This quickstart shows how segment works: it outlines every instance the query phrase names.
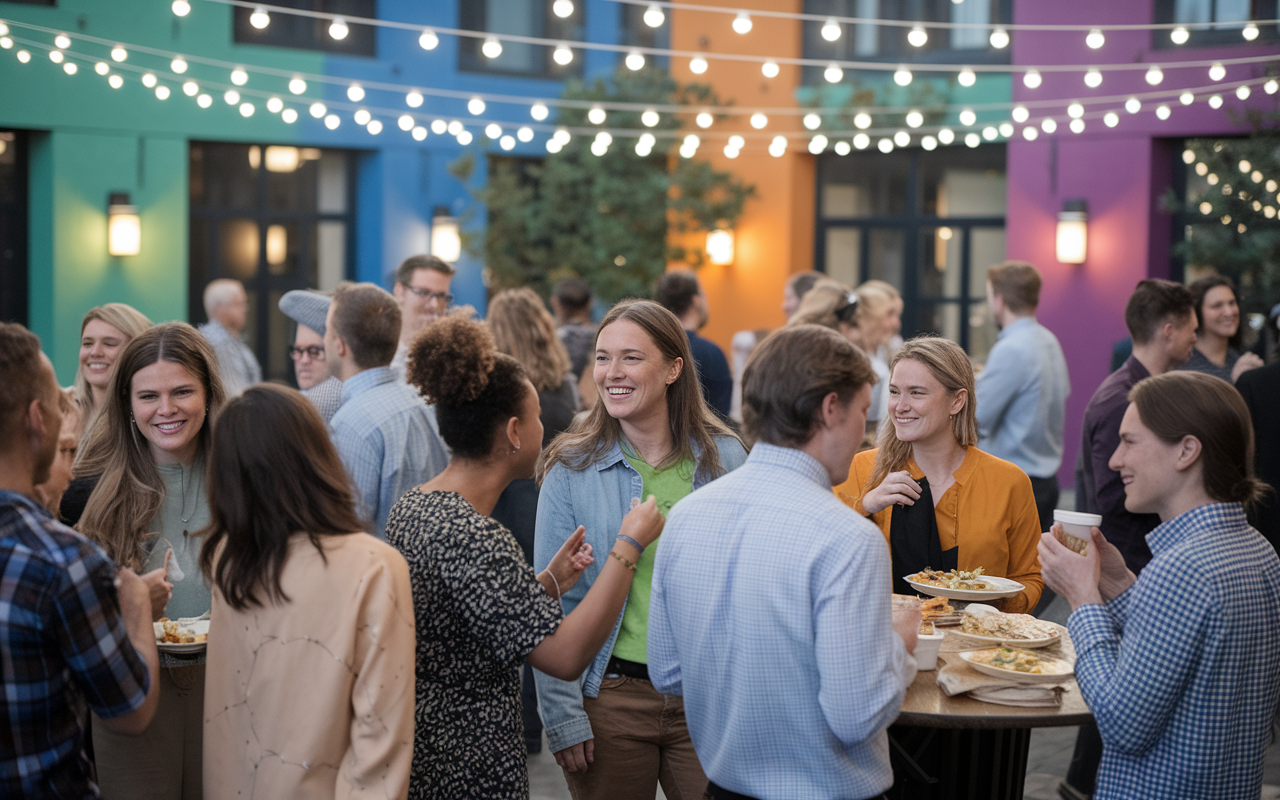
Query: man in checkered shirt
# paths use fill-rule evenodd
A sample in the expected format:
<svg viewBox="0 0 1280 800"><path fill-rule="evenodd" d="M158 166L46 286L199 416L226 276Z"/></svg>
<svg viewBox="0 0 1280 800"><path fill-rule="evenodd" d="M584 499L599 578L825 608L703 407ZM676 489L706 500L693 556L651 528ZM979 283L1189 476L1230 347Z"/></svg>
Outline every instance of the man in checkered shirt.
<svg viewBox="0 0 1280 800"><path fill-rule="evenodd" d="M0 660L4 694L0 695L0 798L98 798L83 744L87 705L110 729L127 734L141 733L153 718L158 698L158 660L147 587L130 569L118 569L97 546L58 522L33 499L35 485L45 481L57 449L61 422L56 377L35 336L20 325L0 323L0 577Z"/></svg>
<svg viewBox="0 0 1280 800"><path fill-rule="evenodd" d="M1120 552L1094 527L1087 555L1077 555L1054 538L1061 526L1043 535L1039 551L1044 581L1072 604L1068 626L1077 654L1075 670L1080 689L1095 717L1104 748L1094 798L1254 800L1260 796L1264 761L1280 687L1280 563L1272 546L1246 522L1245 506L1257 501L1266 487L1253 477L1253 437L1248 410L1234 387L1219 378L1193 372L1174 372L1144 379L1133 387L1120 429L1120 442L1108 465L1122 476L1127 512L1157 514L1162 523L1145 537L1153 556L1138 578L1127 568Z"/></svg>

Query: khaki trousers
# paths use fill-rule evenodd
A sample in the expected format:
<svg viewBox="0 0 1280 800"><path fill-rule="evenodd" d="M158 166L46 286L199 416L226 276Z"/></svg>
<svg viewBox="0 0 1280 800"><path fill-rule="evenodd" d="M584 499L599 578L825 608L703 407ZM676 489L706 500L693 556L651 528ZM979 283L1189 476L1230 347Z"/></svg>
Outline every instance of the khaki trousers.
<svg viewBox="0 0 1280 800"><path fill-rule="evenodd" d="M96 715L91 715L95 756L99 786L104 800L202 800L202 744L205 665L160 669L160 696L155 716L146 730L139 736L126 736L111 732Z"/></svg>
<svg viewBox="0 0 1280 800"><path fill-rule="evenodd" d="M584 706L594 734L594 760L585 773L564 773L573 800L653 800L659 782L668 800L702 800L708 783L696 756L685 718L682 697L659 694L648 680L623 677L604 678L598 698L584 698Z"/></svg>

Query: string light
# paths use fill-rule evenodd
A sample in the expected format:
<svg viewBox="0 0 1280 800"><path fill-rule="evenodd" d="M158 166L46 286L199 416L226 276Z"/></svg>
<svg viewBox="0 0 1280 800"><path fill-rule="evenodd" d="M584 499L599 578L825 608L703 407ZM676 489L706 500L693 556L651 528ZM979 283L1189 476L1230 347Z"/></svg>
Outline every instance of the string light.
<svg viewBox="0 0 1280 800"><path fill-rule="evenodd" d="M335 114L329 114L324 119L324 126L330 130L334 130L338 128L341 122L340 118Z"/></svg>
<svg viewBox="0 0 1280 800"><path fill-rule="evenodd" d="M1022 123L1026 122L1029 118L1030 114L1029 110L1024 106L1021 105L1013 107L1011 115L1015 122Z"/></svg>
<svg viewBox="0 0 1280 800"><path fill-rule="evenodd" d="M937 134L937 139L941 144L948 145L952 144L955 140L955 134L950 128L941 128Z"/></svg>
<svg viewBox="0 0 1280 800"><path fill-rule="evenodd" d="M486 111L486 104L484 100L478 97L472 97L467 104L467 110L473 115L478 116Z"/></svg>
<svg viewBox="0 0 1280 800"><path fill-rule="evenodd" d="M912 46L917 48L922 47L928 42L928 35L924 28L920 26L916 26L910 30L907 36L908 43Z"/></svg>
<svg viewBox="0 0 1280 800"><path fill-rule="evenodd" d="M728 142L729 146L739 150L745 146L745 141L743 137L737 134L730 136ZM779 137L775 137L774 140L776 142Z"/></svg>
<svg viewBox="0 0 1280 800"><path fill-rule="evenodd" d="M72 75L76 74L78 70L78 66L75 62L67 61L63 66L64 72L68 75Z"/></svg>
<svg viewBox="0 0 1280 800"><path fill-rule="evenodd" d="M529 143L534 137L534 131L528 126L521 126L517 131L516 136L519 141Z"/></svg>
<svg viewBox="0 0 1280 800"><path fill-rule="evenodd" d="M261 6L257 6L251 14L248 20L253 28L261 30L267 28L270 23L270 17L266 9Z"/></svg>
<svg viewBox="0 0 1280 800"><path fill-rule="evenodd" d="M633 71L637 71L643 68L645 64L645 56L641 53L637 51L631 51L626 57L624 62L628 69Z"/></svg>
<svg viewBox="0 0 1280 800"><path fill-rule="evenodd" d="M1191 105L1194 101L1194 95L1190 92L1184 92L1179 96L1179 100L1182 105Z"/></svg>
<svg viewBox="0 0 1280 800"><path fill-rule="evenodd" d="M243 117L247 118L253 115L255 111L255 106L249 102L244 102L239 105L239 112Z"/></svg>
<svg viewBox="0 0 1280 800"><path fill-rule="evenodd" d="M7 50L13 48L13 39L6 35L0 35L0 47Z"/></svg>
<svg viewBox="0 0 1280 800"><path fill-rule="evenodd" d="M660 115L655 111L651 109L648 109L641 114L641 123L647 127L654 127L660 122Z"/></svg>
<svg viewBox="0 0 1280 800"><path fill-rule="evenodd" d="M842 81L844 76L843 70L839 65L832 63L824 70L824 79L830 83L838 83Z"/></svg>
<svg viewBox="0 0 1280 800"><path fill-rule="evenodd" d="M933 136L927 135L921 138L921 146L924 150L929 151L935 150L938 146L938 140Z"/></svg>
<svg viewBox="0 0 1280 800"><path fill-rule="evenodd" d="M1033 126L1028 126L1022 129L1023 138L1029 141L1033 141L1039 136L1039 130Z"/></svg>
<svg viewBox="0 0 1280 800"><path fill-rule="evenodd" d="M567 18L573 14L574 10L574 3L570 0L556 0L552 5L552 10L555 15L560 18Z"/></svg>
<svg viewBox="0 0 1280 800"><path fill-rule="evenodd" d="M342 17L334 17L328 29L329 35L335 40L342 40L346 38L349 32L349 29L345 21ZM336 124L329 129L336 128ZM328 125L328 119L326 119L326 125ZM332 117L336 120L338 118Z"/></svg>
<svg viewBox="0 0 1280 800"><path fill-rule="evenodd" d="M439 44L439 38L437 34L430 29L425 29L420 36L418 40L420 47L424 50L430 51L435 49ZM424 135L425 137L425 128Z"/></svg>
<svg viewBox="0 0 1280 800"><path fill-rule="evenodd" d="M553 59L558 65L565 66L572 62L574 56L572 51L567 45L561 45L556 47L553 53Z"/></svg>
<svg viewBox="0 0 1280 800"><path fill-rule="evenodd" d="M1246 100L1251 94L1251 89L1246 85L1241 85L1236 90L1236 95L1239 100Z"/></svg>
<svg viewBox="0 0 1280 800"><path fill-rule="evenodd" d="M499 40L489 36L483 43L481 49L483 55L490 59L494 59L500 56L503 51L503 47Z"/></svg>
<svg viewBox="0 0 1280 800"><path fill-rule="evenodd" d="M183 91L186 96L193 97L199 93L199 85L194 81L188 80L183 85Z"/></svg>
<svg viewBox="0 0 1280 800"><path fill-rule="evenodd" d="M816 130L821 124L821 118L818 114L812 113L808 113L802 119L802 123L807 130Z"/></svg>
<svg viewBox="0 0 1280 800"><path fill-rule="evenodd" d="M1032 89L1036 89L1042 85L1042 77L1039 71L1033 69L1027 71L1023 77L1023 82L1026 87Z"/></svg>
<svg viewBox="0 0 1280 800"><path fill-rule="evenodd" d="M400 129L404 131L411 131L415 126L415 120L410 114L403 114L397 119L397 124Z"/></svg>
<svg viewBox="0 0 1280 800"><path fill-rule="evenodd" d="M469 145L473 140L473 136L470 131L462 130L455 137L457 142L464 147Z"/></svg>
<svg viewBox="0 0 1280 800"><path fill-rule="evenodd" d="M991 33L989 37L989 42L994 49L1004 49L1010 44L1010 37L1007 31L1003 28L996 28Z"/></svg>
<svg viewBox="0 0 1280 800"><path fill-rule="evenodd" d="M170 67L171 71L178 74L182 74L186 72L188 68L188 63L183 58L179 57L171 60Z"/></svg>
<svg viewBox="0 0 1280 800"><path fill-rule="evenodd" d="M1171 110L1169 106L1165 104L1159 105L1156 110L1156 114L1159 119L1163 121L1168 119L1171 115Z"/></svg>
<svg viewBox="0 0 1280 800"><path fill-rule="evenodd" d="M560 142L563 145L568 145L571 141L572 137L568 130L564 128L558 128L553 135L553 138Z"/></svg>
<svg viewBox="0 0 1280 800"><path fill-rule="evenodd" d="M363 100L365 96L365 91L361 85L352 83L348 88L346 93L349 100L353 102L359 102Z"/></svg>
<svg viewBox="0 0 1280 800"><path fill-rule="evenodd" d="M556 139L551 139L547 141L545 146L547 151L552 154L558 153L562 150L562 146Z"/></svg>
<svg viewBox="0 0 1280 800"><path fill-rule="evenodd" d="M157 83L157 77L152 73L147 73L142 76L141 81L146 88L154 88Z"/></svg>
<svg viewBox="0 0 1280 800"><path fill-rule="evenodd" d="M450 130L450 124L441 119L432 120L431 127L431 131L438 135L443 135L447 132L455 136L457 131ZM461 126L459 125L457 130L461 130Z"/></svg>
<svg viewBox="0 0 1280 800"><path fill-rule="evenodd" d="M828 19L824 24L820 30L821 35L823 39L829 42L833 42L839 39L842 33L840 25L833 19Z"/></svg>
<svg viewBox="0 0 1280 800"><path fill-rule="evenodd" d="M224 101L229 105L235 105L239 103L241 99L241 96L239 92L235 90L229 90L224 93Z"/></svg>
<svg viewBox="0 0 1280 800"><path fill-rule="evenodd" d="M771 143L768 151L770 155L776 158L780 158L785 154L788 142L784 136L775 136Z"/></svg>
<svg viewBox="0 0 1280 800"><path fill-rule="evenodd" d="M1126 100L1124 108L1129 114L1136 114L1140 112L1142 106L1141 101L1135 97L1131 97Z"/></svg>
<svg viewBox="0 0 1280 800"><path fill-rule="evenodd" d="M858 133L852 138L852 143L855 148L859 150L866 150L870 145L870 137L865 133Z"/></svg>
<svg viewBox="0 0 1280 800"><path fill-rule="evenodd" d="M643 16L643 20L645 24L652 28L657 28L661 26L665 20L665 15L661 7L656 5L650 5L646 10Z"/></svg>
<svg viewBox="0 0 1280 800"><path fill-rule="evenodd" d="M735 32L741 35L745 35L751 31L753 27L752 21L749 15L744 12L740 12L734 19L732 23L732 27Z"/></svg>
<svg viewBox="0 0 1280 800"><path fill-rule="evenodd" d="M312 117L318 119L323 118L327 113L327 107L322 102L315 102L310 105L309 112Z"/></svg>
<svg viewBox="0 0 1280 800"><path fill-rule="evenodd" d="M306 81L299 77L293 77L288 84L288 88L291 93L297 95L303 94L307 90L307 85Z"/></svg>
<svg viewBox="0 0 1280 800"><path fill-rule="evenodd" d="M109 73L110 69L109 65L105 62L98 62L95 66L95 72L101 76L105 76Z"/></svg>
<svg viewBox="0 0 1280 800"><path fill-rule="evenodd" d="M888 154L894 149L894 145L892 139L888 138L881 138L877 144L877 148L883 153Z"/></svg>
<svg viewBox="0 0 1280 800"><path fill-rule="evenodd" d="M976 74L970 67L966 67L957 74L957 81L961 86L970 87L976 83Z"/></svg>
<svg viewBox="0 0 1280 800"><path fill-rule="evenodd" d="M1187 28L1180 26L1173 29L1170 33L1170 38L1173 43L1179 45L1185 44L1189 39L1190 34Z"/></svg>
<svg viewBox="0 0 1280 800"><path fill-rule="evenodd" d="M1105 42L1105 36L1100 29L1094 28L1087 35L1085 40L1087 46L1091 49L1097 50L1104 46Z"/></svg>
<svg viewBox="0 0 1280 800"><path fill-rule="evenodd" d="M1069 123L1069 128L1072 132L1077 134L1082 133L1085 129L1086 125L1084 119L1074 119Z"/></svg>
<svg viewBox="0 0 1280 800"><path fill-rule="evenodd" d="M49 51L49 57L52 62L58 64L62 63L64 61L65 57L62 51L57 49Z"/></svg>
<svg viewBox="0 0 1280 800"><path fill-rule="evenodd" d="M713 123L713 117L710 113L704 112L699 112L695 118L695 124L704 129L710 127Z"/></svg>
<svg viewBox="0 0 1280 800"><path fill-rule="evenodd" d="M1216 82L1224 79L1226 75L1226 68L1220 63L1215 63L1210 68L1208 73L1211 80Z"/></svg>
<svg viewBox="0 0 1280 800"><path fill-rule="evenodd" d="M1114 112L1108 112L1104 115L1103 120L1104 124L1108 127L1115 128L1119 123L1119 116Z"/></svg>
<svg viewBox="0 0 1280 800"><path fill-rule="evenodd" d="M188 0L174 0L171 6L172 13L179 17L185 17L191 12L191 6Z"/></svg>
<svg viewBox="0 0 1280 800"><path fill-rule="evenodd" d="M1008 138L1012 136L1014 132L1013 124L1006 122L999 124L997 131L1001 137Z"/></svg>
<svg viewBox="0 0 1280 800"><path fill-rule="evenodd" d="M405 99L406 105L412 108L418 108L422 106L424 101L423 95L419 92L415 90L407 93Z"/></svg>
<svg viewBox="0 0 1280 800"><path fill-rule="evenodd" d="M372 135L377 135L383 130L383 123L375 118L366 125L367 132Z"/></svg>
<svg viewBox="0 0 1280 800"><path fill-rule="evenodd" d="M587 117L589 122L596 125L603 124L606 118L606 113L604 109L599 106L593 106L588 112Z"/></svg>
<svg viewBox="0 0 1280 800"><path fill-rule="evenodd" d="M923 124L924 118L922 113L916 110L912 110L905 116L905 121L908 126L912 128L918 128Z"/></svg>
<svg viewBox="0 0 1280 800"><path fill-rule="evenodd" d="M1224 101L1221 95L1215 94L1210 97L1208 102L1211 108L1216 110L1222 106Z"/></svg>
<svg viewBox="0 0 1280 800"><path fill-rule="evenodd" d="M365 126L372 119L370 112L365 109L358 109L353 115L353 119L357 125Z"/></svg>
<svg viewBox="0 0 1280 800"><path fill-rule="evenodd" d="M533 119L537 121L542 121L548 118L549 114L549 108L544 104L539 102L530 107L530 114Z"/></svg>
<svg viewBox="0 0 1280 800"><path fill-rule="evenodd" d="M910 135L905 131L900 130L894 134L894 143L901 147L907 147L910 143Z"/></svg>
<svg viewBox="0 0 1280 800"><path fill-rule="evenodd" d="M976 113L970 108L964 108L959 115L959 121L966 127L974 125L976 122Z"/></svg>
<svg viewBox="0 0 1280 800"><path fill-rule="evenodd" d="M1160 67L1156 65L1152 65L1147 71L1144 76L1147 83L1153 86L1160 84L1164 78L1163 73Z"/></svg>
<svg viewBox="0 0 1280 800"><path fill-rule="evenodd" d="M1258 27L1255 23L1249 22L1242 30L1242 35L1245 40L1250 41L1255 41L1258 37L1260 32Z"/></svg>
<svg viewBox="0 0 1280 800"><path fill-rule="evenodd" d="M213 102L212 96L206 93L202 93L197 98L197 105L202 108L209 108ZM112 76L116 78L120 76Z"/></svg>
<svg viewBox="0 0 1280 800"><path fill-rule="evenodd" d="M411 134L416 141L423 141L427 136L428 132L426 128L421 126L417 126L412 129Z"/></svg>
<svg viewBox="0 0 1280 800"><path fill-rule="evenodd" d="M514 138L509 135L500 137L499 142L501 149L509 151L514 148L516 143Z"/></svg>
<svg viewBox="0 0 1280 800"><path fill-rule="evenodd" d="M1091 88L1097 88L1103 83L1103 75L1097 68L1091 68L1086 73L1084 77L1084 83Z"/></svg>
<svg viewBox="0 0 1280 800"><path fill-rule="evenodd" d="M1041 129L1047 134L1053 134L1057 129L1057 122L1052 118L1046 118L1041 121Z"/></svg>
<svg viewBox="0 0 1280 800"><path fill-rule="evenodd" d="M704 74L708 68L708 62L703 56L696 56L691 59L689 65L690 71L696 74Z"/></svg>
<svg viewBox="0 0 1280 800"><path fill-rule="evenodd" d="M230 79L232 83L238 86L242 86L246 84L248 80L248 73L242 68L238 67L230 73Z"/></svg>
<svg viewBox="0 0 1280 800"><path fill-rule="evenodd" d="M273 96L267 100L266 105L267 110L271 113L280 113L284 107L283 101L278 97Z"/></svg>
<svg viewBox="0 0 1280 800"><path fill-rule="evenodd" d="M1068 115L1074 119L1082 118L1085 110L1082 104L1077 101L1074 101L1068 106L1067 111Z"/></svg>
<svg viewBox="0 0 1280 800"><path fill-rule="evenodd" d="M490 139L497 139L501 137L502 133L502 127L495 123L490 123L484 128L485 135Z"/></svg>
<svg viewBox="0 0 1280 800"><path fill-rule="evenodd" d="M767 78L772 78L777 77L780 72L779 65L773 61L768 61L761 65L762 74Z"/></svg>
<svg viewBox="0 0 1280 800"><path fill-rule="evenodd" d="M893 78L895 83L900 86L907 86L913 81L913 73L904 66L900 66L893 74Z"/></svg>
<svg viewBox="0 0 1280 800"><path fill-rule="evenodd" d="M762 113L756 112L750 117L749 122L752 127L756 129L762 129L766 127L768 123L768 117Z"/></svg>
<svg viewBox="0 0 1280 800"><path fill-rule="evenodd" d="M809 152L815 155L822 153L827 148L829 141L827 137L821 133L811 138L808 147Z"/></svg>
<svg viewBox="0 0 1280 800"><path fill-rule="evenodd" d="M1276 94L1277 90L1280 89L1280 83L1275 79L1270 79L1264 83L1263 87L1266 94L1271 95Z"/></svg>
<svg viewBox="0 0 1280 800"><path fill-rule="evenodd" d="M846 156L850 153L851 149L849 142L841 140L834 145L834 149L837 154L841 156Z"/></svg>
<svg viewBox="0 0 1280 800"><path fill-rule="evenodd" d="M872 123L872 118L867 112L858 112L854 118L854 126L861 130L864 130L870 127Z"/></svg>

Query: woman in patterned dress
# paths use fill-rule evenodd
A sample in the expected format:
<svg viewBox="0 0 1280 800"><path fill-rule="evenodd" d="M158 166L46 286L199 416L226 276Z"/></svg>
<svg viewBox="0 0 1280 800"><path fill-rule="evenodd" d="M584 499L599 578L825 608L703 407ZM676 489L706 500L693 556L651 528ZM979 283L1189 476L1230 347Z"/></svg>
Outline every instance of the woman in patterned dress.
<svg viewBox="0 0 1280 800"><path fill-rule="evenodd" d="M594 559L581 527L569 537L547 570L536 576L511 533L489 516L501 492L512 479L532 476L543 436L538 395L516 360L496 352L492 337L483 324L457 314L433 324L416 339L410 351L406 377L434 404L441 434L453 452L450 466L430 482L405 494L390 511L386 541L403 553L410 567L417 631L417 673L414 750L410 798L528 798L528 780L520 701L519 669L524 659L540 670L564 679L576 679L605 640L629 590L639 550L657 538L663 522L652 498L631 511L615 544L589 596L565 619L558 601Z"/></svg>

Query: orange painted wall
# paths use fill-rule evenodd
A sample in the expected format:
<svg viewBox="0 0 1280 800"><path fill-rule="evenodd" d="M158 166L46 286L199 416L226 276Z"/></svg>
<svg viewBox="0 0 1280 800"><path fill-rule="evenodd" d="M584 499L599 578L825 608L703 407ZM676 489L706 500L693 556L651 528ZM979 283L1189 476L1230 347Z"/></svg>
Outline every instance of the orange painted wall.
<svg viewBox="0 0 1280 800"><path fill-rule="evenodd" d="M702 332L728 352L732 336L737 330L780 327L785 320L781 309L782 289L790 273L813 268L815 193L814 159L800 139L792 140L784 157L774 158L766 152L771 138L780 133L803 130L799 116L770 116L768 127L761 131L751 129L746 114L718 120L708 131L694 129L704 140L697 157L709 160L717 170L729 170L757 189L735 231L735 261L731 266L705 266L698 273L710 305L710 322ZM800 21L755 17L752 31L742 36L731 30L732 15L671 8L671 48L709 53L735 53L800 58L802 42ZM745 109L795 107L794 90L800 83L800 67L782 64L777 78L765 79L758 64L709 60L710 67L702 76L691 73L687 58L673 58L670 69L677 81L711 84L723 102ZM737 8L753 8L802 13L802 0L703 0L703 4ZM738 158L730 159L723 154L726 137L736 132L747 141Z"/></svg>

